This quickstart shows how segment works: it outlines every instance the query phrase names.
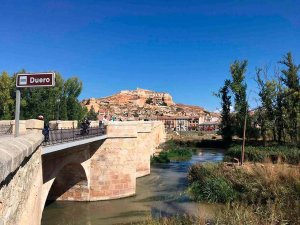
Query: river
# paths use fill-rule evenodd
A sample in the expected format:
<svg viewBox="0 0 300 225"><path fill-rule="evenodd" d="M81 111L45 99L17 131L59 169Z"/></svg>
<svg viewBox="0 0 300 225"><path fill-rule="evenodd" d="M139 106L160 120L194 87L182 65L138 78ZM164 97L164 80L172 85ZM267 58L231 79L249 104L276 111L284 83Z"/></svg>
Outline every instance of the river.
<svg viewBox="0 0 300 225"><path fill-rule="evenodd" d="M207 162L218 162L223 160L224 151L203 148L193 155L192 159L186 162L172 162L168 164L156 165L152 166L150 175L137 179L137 192L135 196L122 199L105 201L89 202L65 202L57 201L45 207L42 218L42 225L108 225L122 223L129 223L149 218L151 215L155 217L182 214L199 215L211 218L215 209L215 205L207 204L200 204L191 201L185 192L187 185L187 179L186 179L188 168L193 164Z"/></svg>

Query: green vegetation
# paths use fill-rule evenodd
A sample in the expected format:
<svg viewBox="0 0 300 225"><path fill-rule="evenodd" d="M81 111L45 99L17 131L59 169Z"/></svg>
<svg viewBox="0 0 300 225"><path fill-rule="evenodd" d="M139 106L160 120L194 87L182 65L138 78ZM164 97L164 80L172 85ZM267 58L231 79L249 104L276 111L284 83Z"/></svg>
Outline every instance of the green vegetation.
<svg viewBox="0 0 300 225"><path fill-rule="evenodd" d="M298 147L286 146L246 146L245 149L245 160L247 161L258 162L270 162L277 163L281 162L286 163L298 165L300 162L300 150ZM225 161L232 161L233 158L237 158L239 159L241 155L241 147L237 145L234 145L234 146L230 148L226 151L225 155L226 159Z"/></svg>
<svg viewBox="0 0 300 225"><path fill-rule="evenodd" d="M86 115L88 120L98 120L98 113L96 113L93 106L92 106L90 110L87 114L88 115Z"/></svg>
<svg viewBox="0 0 300 225"><path fill-rule="evenodd" d="M226 181L225 177L219 176L219 169L216 165L212 164L208 164L204 165L200 164L195 164L189 169L188 179L190 186L188 191L191 197L196 201L202 201L202 200L210 202L220 202L224 203L233 200L235 193L230 183Z"/></svg>
<svg viewBox="0 0 300 225"><path fill-rule="evenodd" d="M151 164L156 163L169 163L170 161L169 157L168 156L168 152L164 151L162 152L160 152L158 156L152 156L150 160L151 160Z"/></svg>
<svg viewBox="0 0 300 225"><path fill-rule="evenodd" d="M148 98L145 102L147 104L152 104L153 103L153 99L152 98Z"/></svg>
<svg viewBox="0 0 300 225"><path fill-rule="evenodd" d="M256 72L256 79L258 86L258 90L253 91L258 93L258 102L260 102L260 106L250 112L249 111L247 91L247 85L245 77L247 66L247 61L235 61L230 67L231 79L226 79L224 84L216 95L220 98L222 107L220 132L225 142L230 142L234 134L242 138L244 125L246 125L246 139L257 139L262 137L264 145L269 140L280 143L291 143L300 146L300 93L299 74L300 65L295 64L291 53L287 53L279 63L278 66L280 70L275 70L273 76L268 73L268 68L258 68ZM230 107L234 107L234 113L230 112ZM233 96L234 101L231 100Z"/></svg>
<svg viewBox="0 0 300 225"><path fill-rule="evenodd" d="M300 218L299 212L300 208L299 202L300 200L300 172L298 167L284 164L280 164L276 165L272 164L257 165L247 164L242 167L233 167L222 164L196 164L191 167L188 175L189 185L188 194L196 201L205 201L212 202L229 203L216 217L213 224L297 224Z"/></svg>
<svg viewBox="0 0 300 225"><path fill-rule="evenodd" d="M159 155L157 156L153 156L151 159L151 163L168 163L172 160L173 161L186 161L191 159L194 149L189 148L185 147L181 147L177 145L174 141L170 140L171 141L167 141L162 147L163 151L159 153Z"/></svg>
<svg viewBox="0 0 300 225"><path fill-rule="evenodd" d="M221 120L220 133L225 143L231 143L233 134L234 133L233 126L233 120L232 116L230 112L231 102L231 96L229 95L230 89L230 80L226 79L228 80L225 80L224 86L220 89L218 94L217 95L222 101L221 100L222 107L221 116Z"/></svg>
<svg viewBox="0 0 300 225"><path fill-rule="evenodd" d="M60 74L61 73L56 72L56 86L47 88L21 88L21 94L22 98L21 105L21 119L29 119L36 118L40 115L43 115L46 121L59 119L64 120L80 120L87 115L87 109L81 106L78 98L82 90L82 82L76 77L72 77L64 80ZM0 76L0 120L4 119L6 120L14 118L15 96L15 85L16 75L10 76L4 71ZM95 118L93 112L89 114L89 115ZM19 73L24 73L27 71L23 70Z"/></svg>

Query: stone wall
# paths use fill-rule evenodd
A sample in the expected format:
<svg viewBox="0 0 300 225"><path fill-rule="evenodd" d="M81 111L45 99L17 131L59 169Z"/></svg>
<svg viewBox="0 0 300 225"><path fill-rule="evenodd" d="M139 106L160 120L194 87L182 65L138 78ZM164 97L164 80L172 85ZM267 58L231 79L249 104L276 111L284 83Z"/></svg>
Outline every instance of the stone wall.
<svg viewBox="0 0 300 225"><path fill-rule="evenodd" d="M39 120L35 119L31 119L27 120L20 120L19 127L19 134L22 135L30 133L41 133L43 128L44 128L44 121ZM9 128L8 134L15 134L15 120L1 120L0 122L0 126L5 126Z"/></svg>
<svg viewBox="0 0 300 225"><path fill-rule="evenodd" d="M42 188L42 178L41 155L41 148L39 147L43 139L42 135L32 134L14 138L6 138L0 140L0 220L0 224L10 225L27 224L40 224L42 212L40 205L40 201Z"/></svg>
<svg viewBox="0 0 300 225"><path fill-rule="evenodd" d="M107 128L107 133L108 137L91 158L91 166L90 171L91 175L90 179L90 201L101 200L116 199L118 198L127 197L135 194L136 190L136 160L137 138L137 124L130 122L110 122Z"/></svg>
<svg viewBox="0 0 300 225"><path fill-rule="evenodd" d="M42 120L32 119L30 119L25 121L26 131L28 133L41 133L44 127L44 121Z"/></svg>
<svg viewBox="0 0 300 225"><path fill-rule="evenodd" d="M78 126L78 122L77 120L71 121L72 120L68 121L58 120L52 120L54 121L49 121L49 125L50 129L60 129L77 128Z"/></svg>
<svg viewBox="0 0 300 225"><path fill-rule="evenodd" d="M7 134L15 134L15 121L13 120L1 120L0 122L0 126L4 126L8 127ZM19 134L26 134L26 121L24 120L20 120L19 125Z"/></svg>

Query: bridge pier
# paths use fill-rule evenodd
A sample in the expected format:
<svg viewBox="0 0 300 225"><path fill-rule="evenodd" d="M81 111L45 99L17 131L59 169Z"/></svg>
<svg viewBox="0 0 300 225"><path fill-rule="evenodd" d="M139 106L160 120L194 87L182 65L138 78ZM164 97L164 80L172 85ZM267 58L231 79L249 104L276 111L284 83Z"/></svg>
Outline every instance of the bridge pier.
<svg viewBox="0 0 300 225"><path fill-rule="evenodd" d="M107 130L107 138L101 146L97 149L95 153L91 158L91 167L90 174L91 172L90 183L90 201L114 199L131 196L135 194L136 190L136 168L137 124L128 122L115 122L108 125Z"/></svg>
<svg viewBox="0 0 300 225"><path fill-rule="evenodd" d="M152 153L154 147L152 144L153 135L152 124L147 122L143 121L139 123L138 130L137 140L136 161L136 176L137 178L145 176L150 174L150 157Z"/></svg>

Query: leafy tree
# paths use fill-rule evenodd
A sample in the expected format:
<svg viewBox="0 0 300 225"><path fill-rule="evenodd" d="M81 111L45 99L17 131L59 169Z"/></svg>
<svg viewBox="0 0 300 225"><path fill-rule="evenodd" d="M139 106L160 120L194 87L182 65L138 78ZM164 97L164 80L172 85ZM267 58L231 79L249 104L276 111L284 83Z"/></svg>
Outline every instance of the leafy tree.
<svg viewBox="0 0 300 225"><path fill-rule="evenodd" d="M225 142L226 143L230 143L232 140L233 132L232 121L232 117L230 113L231 103L230 88L230 84L231 86L230 80L225 80L224 86L220 89L217 95L221 100L222 111L221 112L221 133L222 137Z"/></svg>
<svg viewBox="0 0 300 225"><path fill-rule="evenodd" d="M271 131L273 136L273 140L276 140L276 131L275 127L276 111L276 95L277 97L276 90L277 84L275 80L268 80L267 77L267 69L265 69L265 80L261 77L262 69L257 69L256 80L258 85L259 91L258 95L259 95L262 106L258 109L261 130L261 134L263 138L264 144L266 143L267 133L270 129Z"/></svg>
<svg viewBox="0 0 300 225"><path fill-rule="evenodd" d="M43 88L21 88L21 110L20 119L26 119L37 118L38 115L43 115L46 122L57 119L70 120L80 120L87 114L87 110L81 107L78 97L80 95L82 88L82 83L79 79L74 77L64 81L60 74L56 71L56 83L55 87ZM11 78L7 73L3 72L0 76L0 119L14 119L15 91L16 73ZM25 69L18 72L19 73L26 73Z"/></svg>
<svg viewBox="0 0 300 225"><path fill-rule="evenodd" d="M277 84L277 89L276 87L277 92L276 99L275 112L275 116L276 118L275 123L277 134L277 139L279 143L283 141L281 140L285 141L285 137L284 128L286 125L286 120L285 115L287 114L285 109L284 106L284 95L283 93L281 81L279 79L279 81Z"/></svg>
<svg viewBox="0 0 300 225"><path fill-rule="evenodd" d="M292 54L289 51L283 58L283 59L279 62L287 68L281 70L282 74L280 78L283 83L285 87L283 90L284 94L284 107L286 108L288 116L288 131L290 138L292 142L296 143L300 141L299 132L300 126L299 128L300 118L300 92L299 77L298 72L300 68L300 65L296 65L293 60Z"/></svg>
<svg viewBox="0 0 300 225"><path fill-rule="evenodd" d="M70 120L80 120L84 117L85 113L84 109L82 108L78 99L79 96L82 90L82 82L76 77L71 77L73 78L69 78L64 84L64 87L63 96L65 99L67 106L67 118Z"/></svg>
<svg viewBox="0 0 300 225"><path fill-rule="evenodd" d="M230 70L232 78L231 85L231 89L234 95L235 104L234 106L236 121L235 127L237 135L242 136L245 117L248 112L248 104L246 96L246 92L247 86L244 80L245 78L245 74L247 66L247 60L241 61L236 60L230 67ZM248 126L250 124L249 120L248 122Z"/></svg>
<svg viewBox="0 0 300 225"><path fill-rule="evenodd" d="M12 79L10 77L7 72L3 72L0 76L0 119L6 120L11 119L12 119L13 115L12 114L14 105L14 101L11 95L13 87Z"/></svg>
<svg viewBox="0 0 300 225"><path fill-rule="evenodd" d="M88 111L87 115L87 119L90 120L98 120L98 113L96 113L93 106L92 106L90 110Z"/></svg>

